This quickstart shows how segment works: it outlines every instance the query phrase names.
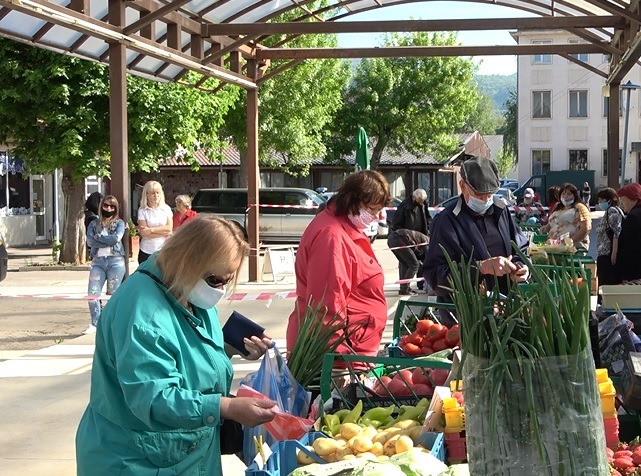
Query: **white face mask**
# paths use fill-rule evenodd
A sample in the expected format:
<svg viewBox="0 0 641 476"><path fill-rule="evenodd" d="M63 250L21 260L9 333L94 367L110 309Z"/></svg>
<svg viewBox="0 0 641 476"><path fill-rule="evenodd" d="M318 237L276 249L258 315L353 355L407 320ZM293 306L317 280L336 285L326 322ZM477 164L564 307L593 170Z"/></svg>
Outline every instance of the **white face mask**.
<svg viewBox="0 0 641 476"><path fill-rule="evenodd" d="M479 214L483 214L492 206L493 202L493 198L492 196L486 201L477 198L470 195L466 203L471 210Z"/></svg>
<svg viewBox="0 0 641 476"><path fill-rule="evenodd" d="M566 206L569 206L573 204L575 200L573 197L569 197L571 198L563 198L561 199L562 203Z"/></svg>
<svg viewBox="0 0 641 476"><path fill-rule="evenodd" d="M220 288L213 288L206 283L204 279L200 279L198 281L188 296L188 301L195 306L204 309L211 309L225 296L226 292L224 287Z"/></svg>
<svg viewBox="0 0 641 476"><path fill-rule="evenodd" d="M349 214L348 217L349 219L358 229L363 230L367 228L370 224L377 220L377 217L371 214L365 209L359 209L359 214L355 215Z"/></svg>

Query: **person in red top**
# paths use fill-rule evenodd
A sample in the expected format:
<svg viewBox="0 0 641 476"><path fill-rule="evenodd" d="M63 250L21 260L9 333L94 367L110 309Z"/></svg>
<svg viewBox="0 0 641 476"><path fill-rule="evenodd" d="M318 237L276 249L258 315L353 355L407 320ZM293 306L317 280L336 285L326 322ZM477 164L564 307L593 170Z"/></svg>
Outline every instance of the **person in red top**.
<svg viewBox="0 0 641 476"><path fill-rule="evenodd" d="M197 216L197 212L191 209L191 198L187 195L180 195L175 198L176 209L173 215L173 230L175 231L179 226L183 224L187 221Z"/></svg>
<svg viewBox="0 0 641 476"><path fill-rule="evenodd" d="M385 275L363 230L371 223L376 220L380 211L392 200L387 182L383 175L375 171L363 170L349 176L324 210L318 213L303 233L297 253L295 265L297 298L294 310L289 318L286 336L288 351L293 349L306 309L311 304L314 308L321 302L327 309L327 320L337 314L347 321L351 339L337 348L337 353L351 353L349 347L358 354L377 355L387 319L387 304L383 288Z"/></svg>

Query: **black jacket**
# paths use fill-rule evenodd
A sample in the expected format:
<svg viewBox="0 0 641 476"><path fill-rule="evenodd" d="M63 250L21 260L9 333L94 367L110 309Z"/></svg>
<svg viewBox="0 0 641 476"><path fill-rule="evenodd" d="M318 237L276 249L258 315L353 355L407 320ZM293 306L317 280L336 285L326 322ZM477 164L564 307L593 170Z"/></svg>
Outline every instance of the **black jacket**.
<svg viewBox="0 0 641 476"><path fill-rule="evenodd" d="M434 217L431 224L430 245L423 265L422 272L427 282L437 295L444 297L449 297L449 293L440 286L449 286L450 269L446 258L441 246L443 246L453 261L460 263L461 256L468 260L471 256L474 262L490 258L484 239L470 215L462 209L463 201L462 195L457 201L449 205ZM515 242L521 251L525 252L529 243L516 224L509 211L501 200L495 200L493 213L498 214L498 226L499 232L503 238L506 250L513 250L511 241ZM512 254L514 263L522 263L521 259L516 254Z"/></svg>
<svg viewBox="0 0 641 476"><path fill-rule="evenodd" d="M408 246L411 245L417 245L429 242L428 236L420 232L414 230L402 229L398 229L400 230L395 230L390 233L390 237L393 234L397 234L403 243ZM419 261L423 261L427 249L427 245L422 246L415 246L411 249L414 253Z"/></svg>
<svg viewBox="0 0 641 476"><path fill-rule="evenodd" d="M429 232L429 214L425 204L419 205L413 201L413 197L411 195L401 202L394 214L391 226L391 230L407 229L417 231L427 236Z"/></svg>
<svg viewBox="0 0 641 476"><path fill-rule="evenodd" d="M641 278L641 205L637 205L632 208L623 221L618 245L617 264L622 279L628 281Z"/></svg>

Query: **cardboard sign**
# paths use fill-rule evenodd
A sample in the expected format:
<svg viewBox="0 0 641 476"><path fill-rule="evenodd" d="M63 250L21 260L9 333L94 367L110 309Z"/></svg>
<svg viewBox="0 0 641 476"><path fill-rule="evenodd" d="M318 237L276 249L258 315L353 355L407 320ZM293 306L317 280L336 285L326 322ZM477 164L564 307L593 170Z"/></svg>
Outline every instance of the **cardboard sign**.
<svg viewBox="0 0 641 476"><path fill-rule="evenodd" d="M271 274L274 282L282 279L287 276L293 276L295 273L294 263L295 265L295 256L293 248L290 247L285 249L267 248L265 255L263 270L261 278L264 280L264 275Z"/></svg>

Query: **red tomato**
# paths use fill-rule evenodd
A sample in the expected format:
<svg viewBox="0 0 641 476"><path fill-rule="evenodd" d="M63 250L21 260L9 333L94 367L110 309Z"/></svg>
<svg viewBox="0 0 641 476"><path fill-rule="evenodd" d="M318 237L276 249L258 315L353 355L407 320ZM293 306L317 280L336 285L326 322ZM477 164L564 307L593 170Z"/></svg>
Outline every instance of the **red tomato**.
<svg viewBox="0 0 641 476"><path fill-rule="evenodd" d="M412 380L415 385L418 384L431 385L431 383L429 379L427 374L429 370L424 370L420 367L416 367L412 373Z"/></svg>
<svg viewBox="0 0 641 476"><path fill-rule="evenodd" d="M406 343L402 348L408 355L420 355L422 352L421 347L417 345L410 342Z"/></svg>
<svg viewBox="0 0 641 476"><path fill-rule="evenodd" d="M401 380L393 379L387 387L391 394L397 396L406 396L411 394L408 386Z"/></svg>
<svg viewBox="0 0 641 476"><path fill-rule="evenodd" d="M432 347L435 353L440 351L448 348L445 339L441 338L433 342Z"/></svg>
<svg viewBox="0 0 641 476"><path fill-rule="evenodd" d="M430 342L434 342L440 338L440 324L435 324L431 326L430 327L426 335L426 337Z"/></svg>
<svg viewBox="0 0 641 476"><path fill-rule="evenodd" d="M409 334L407 337L406 342L409 343L420 346L422 342L423 338L422 335L417 332L416 332Z"/></svg>
<svg viewBox="0 0 641 476"><path fill-rule="evenodd" d="M430 346L422 346L421 349L422 354L425 355L430 355L434 353L434 351L432 347Z"/></svg>
<svg viewBox="0 0 641 476"><path fill-rule="evenodd" d="M454 347L458 343L460 335L459 334L459 326L460 325L456 324L451 327L451 328L447 330L445 337L445 341L448 347Z"/></svg>
<svg viewBox="0 0 641 476"><path fill-rule="evenodd" d="M430 386L432 385L420 384L416 384L412 386L412 389L416 395L425 396L429 396L433 395L434 391L434 389Z"/></svg>
<svg viewBox="0 0 641 476"><path fill-rule="evenodd" d="M431 326L434 324L432 320L426 319L421 319L423 320L418 320L416 326L416 332L420 333L421 334L426 334Z"/></svg>
<svg viewBox="0 0 641 476"><path fill-rule="evenodd" d="M430 376L435 386L443 386L446 381L449 375L449 370L445 369L431 369Z"/></svg>
<svg viewBox="0 0 641 476"><path fill-rule="evenodd" d="M393 380L400 380L401 382L405 382L411 385L413 383L412 380L412 373L413 372L408 369L404 369L400 370L394 375Z"/></svg>

